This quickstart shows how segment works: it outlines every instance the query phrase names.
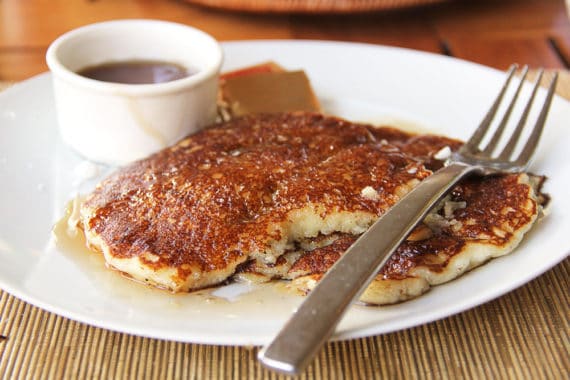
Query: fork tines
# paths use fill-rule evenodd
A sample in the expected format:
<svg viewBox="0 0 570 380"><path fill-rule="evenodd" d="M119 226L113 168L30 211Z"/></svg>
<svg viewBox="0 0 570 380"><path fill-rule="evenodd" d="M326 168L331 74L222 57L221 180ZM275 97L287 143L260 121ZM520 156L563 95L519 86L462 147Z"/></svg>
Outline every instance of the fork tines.
<svg viewBox="0 0 570 380"><path fill-rule="evenodd" d="M510 126L513 131L507 141L502 138L509 125L509 121L517 103L521 90L524 86L529 69L526 64L523 68L518 82L508 104L503 105L503 99L511 86L512 79L517 71L518 66L514 63L509 69L507 78L493 104L477 129L466 144L465 149L474 152L478 152L487 157L494 157L502 161L509 161L522 164L529 161L534 152L540 138L556 85L558 73L554 74L548 86L547 92L541 105L532 107L543 77L544 70L539 68L532 90L524 107L520 112L519 119L515 126ZM517 142L520 140L530 115L533 109L540 110L531 129L524 145L517 150ZM493 122L500 107L504 109L499 123ZM485 141L485 137L490 135L490 129L494 129L492 136Z"/></svg>

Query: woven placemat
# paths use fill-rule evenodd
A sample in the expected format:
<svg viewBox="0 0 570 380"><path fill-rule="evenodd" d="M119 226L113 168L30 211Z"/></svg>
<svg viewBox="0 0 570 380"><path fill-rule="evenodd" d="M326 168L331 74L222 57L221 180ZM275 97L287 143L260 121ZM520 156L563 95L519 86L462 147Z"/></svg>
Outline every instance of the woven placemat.
<svg viewBox="0 0 570 380"><path fill-rule="evenodd" d="M570 325L569 320L570 258L526 285L500 298L460 314L418 327L380 336L328 343L310 367L301 375L300 379L423 379L488 378L567 379L570 368ZM71 379L94 378L117 379L280 379L287 378L263 369L256 360L258 347L235 347L180 343L117 333L76 322L42 310L0 291L0 377L8 379L24 378L37 379ZM570 99L570 73L563 72L559 84L558 93ZM0 82L0 90L8 84Z"/></svg>
<svg viewBox="0 0 570 380"><path fill-rule="evenodd" d="M443 2L444 0L184 0L189 3L218 9L236 11L263 13L295 13L318 14L332 13L336 14L345 13L355 13L406 8Z"/></svg>

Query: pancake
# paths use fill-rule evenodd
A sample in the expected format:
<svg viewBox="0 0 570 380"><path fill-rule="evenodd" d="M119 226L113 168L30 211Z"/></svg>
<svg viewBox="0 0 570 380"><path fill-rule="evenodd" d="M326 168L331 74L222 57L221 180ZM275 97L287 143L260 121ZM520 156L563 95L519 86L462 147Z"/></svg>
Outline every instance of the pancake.
<svg viewBox="0 0 570 380"><path fill-rule="evenodd" d="M544 178L523 173L485 178L471 178L458 185L453 192L436 207L397 250L360 298L362 302L377 305L401 302L425 293L432 286L450 281L493 258L508 254L519 244L525 234L536 221L545 200L539 191ZM340 257L359 236L342 234L329 239L323 244L317 244L313 247L300 249L293 260L281 263L279 277L293 280L290 287L303 294L313 289L322 276ZM251 262L241 267L240 277L260 281L267 280L273 273L258 262Z"/></svg>
<svg viewBox="0 0 570 380"><path fill-rule="evenodd" d="M266 263L272 263L296 242L302 239L339 232L357 234L366 230L376 218L430 173L421 162L404 154L387 140L406 135L392 129L379 129L313 113L290 113L247 116L221 124L184 139L174 146L119 170L100 184L82 205L80 221L89 245L103 253L108 264L136 279L175 291L185 291L220 283L234 273L237 266L252 257ZM361 195L365 188L372 188L384 196L373 197Z"/></svg>
<svg viewBox="0 0 570 380"><path fill-rule="evenodd" d="M390 207L443 163L436 158L442 149L456 149L462 143L445 137L428 135L414 136L389 127L379 128L313 113L296 112L246 116L222 123L184 139L174 146L121 169L98 185L81 206L79 223L91 248L101 252L110 266L137 280L176 292L193 290L222 283L232 277L291 279L293 288L307 292L356 238ZM420 294L436 283L446 281L491 257L509 252L536 219L539 211L538 182L523 174L467 182L457 187L450 199L417 230L365 293L363 301L376 304L400 301ZM478 199L477 195L484 183L494 190L492 198ZM490 208L482 204L487 200L495 206L497 217L476 212Z"/></svg>

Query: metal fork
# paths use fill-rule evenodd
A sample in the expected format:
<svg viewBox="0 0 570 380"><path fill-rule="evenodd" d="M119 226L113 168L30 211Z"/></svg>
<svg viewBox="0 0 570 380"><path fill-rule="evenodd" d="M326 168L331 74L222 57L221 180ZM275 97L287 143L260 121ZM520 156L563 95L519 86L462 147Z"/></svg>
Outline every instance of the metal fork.
<svg viewBox="0 0 570 380"><path fill-rule="evenodd" d="M503 135L527 74L528 66L524 68L518 85L502 119L495 128L493 121L517 67L513 65L496 99L479 126L467 142L447 160L445 166L423 181L383 215L357 240L329 270L270 344L259 352L258 358L267 367L289 374L297 374L305 368L332 333L349 305L362 293L397 248L427 214L463 177L474 174L483 175L523 171L527 168L539 141L551 103L557 80L556 74L551 81L541 109L532 129L525 142L522 135L543 74L541 69L532 91L514 131L506 144L500 144ZM515 155L517 144L523 145Z"/></svg>

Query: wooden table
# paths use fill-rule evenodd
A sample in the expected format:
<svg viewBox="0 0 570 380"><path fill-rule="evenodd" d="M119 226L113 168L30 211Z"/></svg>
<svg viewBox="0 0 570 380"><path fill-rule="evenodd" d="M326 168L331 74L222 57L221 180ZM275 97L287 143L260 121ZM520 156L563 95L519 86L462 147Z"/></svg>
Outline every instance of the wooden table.
<svg viewBox="0 0 570 380"><path fill-rule="evenodd" d="M559 70L566 79L558 93L570 95L567 69L570 61L570 24L563 0L453 0L437 5L405 10L351 15L304 15L231 13L189 5L183 1L101 0L1 0L0 5L0 82L19 81L47 70L44 60L45 48L59 35L80 25L117 18L156 18L191 24L208 32L220 40L263 39L314 39L356 41L405 47L454 56L502 69L514 61ZM485 305L452 317L412 329L376 337L327 344L315 362L301 377L306 379L431 378L567 378L570 370L569 305L569 283L570 259L561 264L529 284ZM227 347L169 342L115 333L74 322L43 311L0 292L0 376L38 378L281 378L261 368L255 359L257 348Z"/></svg>
<svg viewBox="0 0 570 380"><path fill-rule="evenodd" d="M156 18L191 24L208 32L220 40L267 39L316 39L357 41L405 47L450 55L503 69L513 62L558 69L567 68L570 61L570 25L563 0L453 0L437 5L416 9L352 15L271 15L223 12L189 5L182 1L166 0L83 0L79 1L57 0L1 0L0 5L0 80L20 80L47 70L43 59L48 44L59 35L80 25L116 18Z"/></svg>

